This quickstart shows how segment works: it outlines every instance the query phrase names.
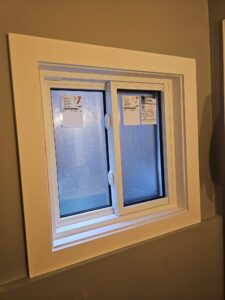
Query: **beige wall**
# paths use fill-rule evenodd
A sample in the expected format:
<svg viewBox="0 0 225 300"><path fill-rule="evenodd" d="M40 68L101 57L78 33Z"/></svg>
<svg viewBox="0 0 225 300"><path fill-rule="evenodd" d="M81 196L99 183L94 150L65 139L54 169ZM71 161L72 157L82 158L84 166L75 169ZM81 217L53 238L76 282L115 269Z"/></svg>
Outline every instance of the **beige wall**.
<svg viewBox="0 0 225 300"><path fill-rule="evenodd" d="M27 280L9 285L0 295L0 300L223 300L223 271L221 263L222 250L221 229L221 220L218 218L213 218L213 220L207 221L202 225L162 238L141 245L99 260L91 262L81 266L49 276L27 282Z"/></svg>
<svg viewBox="0 0 225 300"><path fill-rule="evenodd" d="M212 103L213 131L211 141L211 171L213 180L215 184L215 197L217 206L219 211L221 211L221 204L224 198L225 176L224 170L225 162L224 155L225 151L224 140L224 108L223 75L223 57L222 50L223 52L222 37L222 20L225 19L225 2L222 0L209 0L209 9L210 39L211 61L211 71L212 99Z"/></svg>
<svg viewBox="0 0 225 300"><path fill-rule="evenodd" d="M0 0L0 146L0 187L1 207L0 230L1 241L0 254L0 283L26 277L26 260L21 199L18 154L16 147L16 139L8 55L7 38L7 33L11 32L102 45L152 52L196 58L197 65L198 109L201 197L202 215L204 221L215 214L214 186L211 177L211 170L217 180L216 191L217 208L221 202L222 198L221 177L217 172L212 140L212 106L218 107L217 99L213 99L213 106L211 96L210 57L208 5L206 0L97 0ZM184 238L185 245L182 260L184 269L188 267L192 257L195 262L192 279L183 275L183 280L192 280L183 284L183 291L190 285L190 289L194 283L195 277L206 276L207 272L214 271L218 283L213 288L218 291L217 300L221 295L222 261L221 224L220 220L215 221L207 220L208 227L201 226L197 229L198 234L192 235L192 231L183 234L191 239L193 245L201 239L205 241L205 247L209 246L212 241L207 234L208 230L215 231L216 239L212 239L215 234L209 235L216 247L210 248L210 263L205 262L205 267L202 271L201 251L206 251L200 245L194 251L188 248L189 242ZM154 260L160 259L161 247L171 246L170 256L177 268L177 273L170 273L171 277L164 279L177 282L182 273L179 263L176 259L176 253L180 242L178 236L174 234L156 243L150 242L133 251L132 261L140 255L149 262L149 269ZM105 258L103 263L105 267L118 259L127 271L126 276L131 277L132 271L129 267L128 250L114 257ZM145 270L147 278L143 279L143 290L146 296L148 292L148 277L154 278L155 266L150 274ZM88 277L92 269L99 266L99 262L83 267L82 272ZM149 258L150 247L157 247L153 257ZM135 264L133 272L143 272ZM100 278L105 280L110 274L105 270L106 274ZM164 271L159 267L158 280ZM211 277L207 277L209 290ZM73 299L89 299L82 296ZM202 299L193 297L181 299ZM79 278L79 272L75 270L76 274ZM134 289L132 285L126 289ZM112 279L116 280L116 274ZM51 287L51 278L49 282Z"/></svg>

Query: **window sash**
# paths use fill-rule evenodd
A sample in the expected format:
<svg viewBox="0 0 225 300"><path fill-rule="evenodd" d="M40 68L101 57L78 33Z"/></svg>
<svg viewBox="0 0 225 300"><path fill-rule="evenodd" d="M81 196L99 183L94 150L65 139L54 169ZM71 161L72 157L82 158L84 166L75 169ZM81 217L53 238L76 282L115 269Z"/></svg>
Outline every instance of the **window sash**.
<svg viewBox="0 0 225 300"><path fill-rule="evenodd" d="M172 142L169 135L167 135L166 131L170 132L172 137L171 127L173 115L171 104L171 82L162 82L161 85L157 85L151 84L149 79L149 83L135 82L137 83L114 81L109 82L107 86L108 92L108 97L110 98L112 107L110 109L110 101L107 102L109 109L109 113L112 113L112 123L114 124L113 129L114 146L115 159L111 162L116 174L115 181L115 187L112 188L112 192L115 197L114 206L117 216L121 216L141 210L150 209L159 205L163 205L171 203L176 204L174 174L172 170L172 162L175 160L172 148L173 148ZM131 206L124 206L123 195L122 174L121 153L119 117L119 112L117 96L117 90L126 90L160 91L165 95L162 98L162 111L163 153L164 163L165 185L165 194L170 196L154 200L135 204Z"/></svg>

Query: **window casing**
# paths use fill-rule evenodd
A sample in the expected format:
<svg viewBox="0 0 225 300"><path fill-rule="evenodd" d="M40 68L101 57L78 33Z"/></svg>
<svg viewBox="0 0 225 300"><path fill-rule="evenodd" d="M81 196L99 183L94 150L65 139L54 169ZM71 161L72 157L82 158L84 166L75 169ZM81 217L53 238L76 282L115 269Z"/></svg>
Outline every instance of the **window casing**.
<svg viewBox="0 0 225 300"><path fill-rule="evenodd" d="M11 60L21 171L29 271L31 277L93 258L196 223L200 221L200 206L198 166L197 118L196 99L195 61L191 59L181 58L74 43L10 34L10 54ZM57 172L57 147L54 134L52 97L53 91L98 91L104 94L105 101L107 136L107 147L109 162L109 177L112 206L78 213L72 215L60 213L59 204L59 190ZM124 189L122 165L122 156L123 139L121 139L121 108L118 104L118 97L128 94L135 95L144 95L150 93L160 95L160 105L161 127L156 134L160 135L161 182L161 196L153 200L125 206L123 202Z"/></svg>

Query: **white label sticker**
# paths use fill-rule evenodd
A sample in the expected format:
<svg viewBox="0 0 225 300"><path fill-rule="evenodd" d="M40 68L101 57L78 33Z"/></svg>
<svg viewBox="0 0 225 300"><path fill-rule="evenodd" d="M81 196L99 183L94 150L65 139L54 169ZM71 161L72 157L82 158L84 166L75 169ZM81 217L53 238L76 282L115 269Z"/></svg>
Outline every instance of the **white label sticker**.
<svg viewBox="0 0 225 300"><path fill-rule="evenodd" d="M140 125L140 109L139 100L139 96L129 96L125 95L127 96L122 96L123 110L123 124L126 125Z"/></svg>
<svg viewBox="0 0 225 300"><path fill-rule="evenodd" d="M63 95L62 98L62 123L63 127L82 127L83 125L83 100L81 96L77 96Z"/></svg>
<svg viewBox="0 0 225 300"><path fill-rule="evenodd" d="M155 96L141 96L141 123L144 125L153 124L157 124L157 120L156 109L157 105Z"/></svg>

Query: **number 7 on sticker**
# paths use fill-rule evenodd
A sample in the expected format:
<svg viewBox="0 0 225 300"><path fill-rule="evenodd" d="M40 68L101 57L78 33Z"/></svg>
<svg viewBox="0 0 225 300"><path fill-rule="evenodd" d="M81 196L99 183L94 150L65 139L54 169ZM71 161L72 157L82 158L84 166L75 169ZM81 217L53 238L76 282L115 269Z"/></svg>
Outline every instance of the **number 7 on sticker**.
<svg viewBox="0 0 225 300"><path fill-rule="evenodd" d="M78 98L77 105L78 105L81 99L81 96L78 96Z"/></svg>

